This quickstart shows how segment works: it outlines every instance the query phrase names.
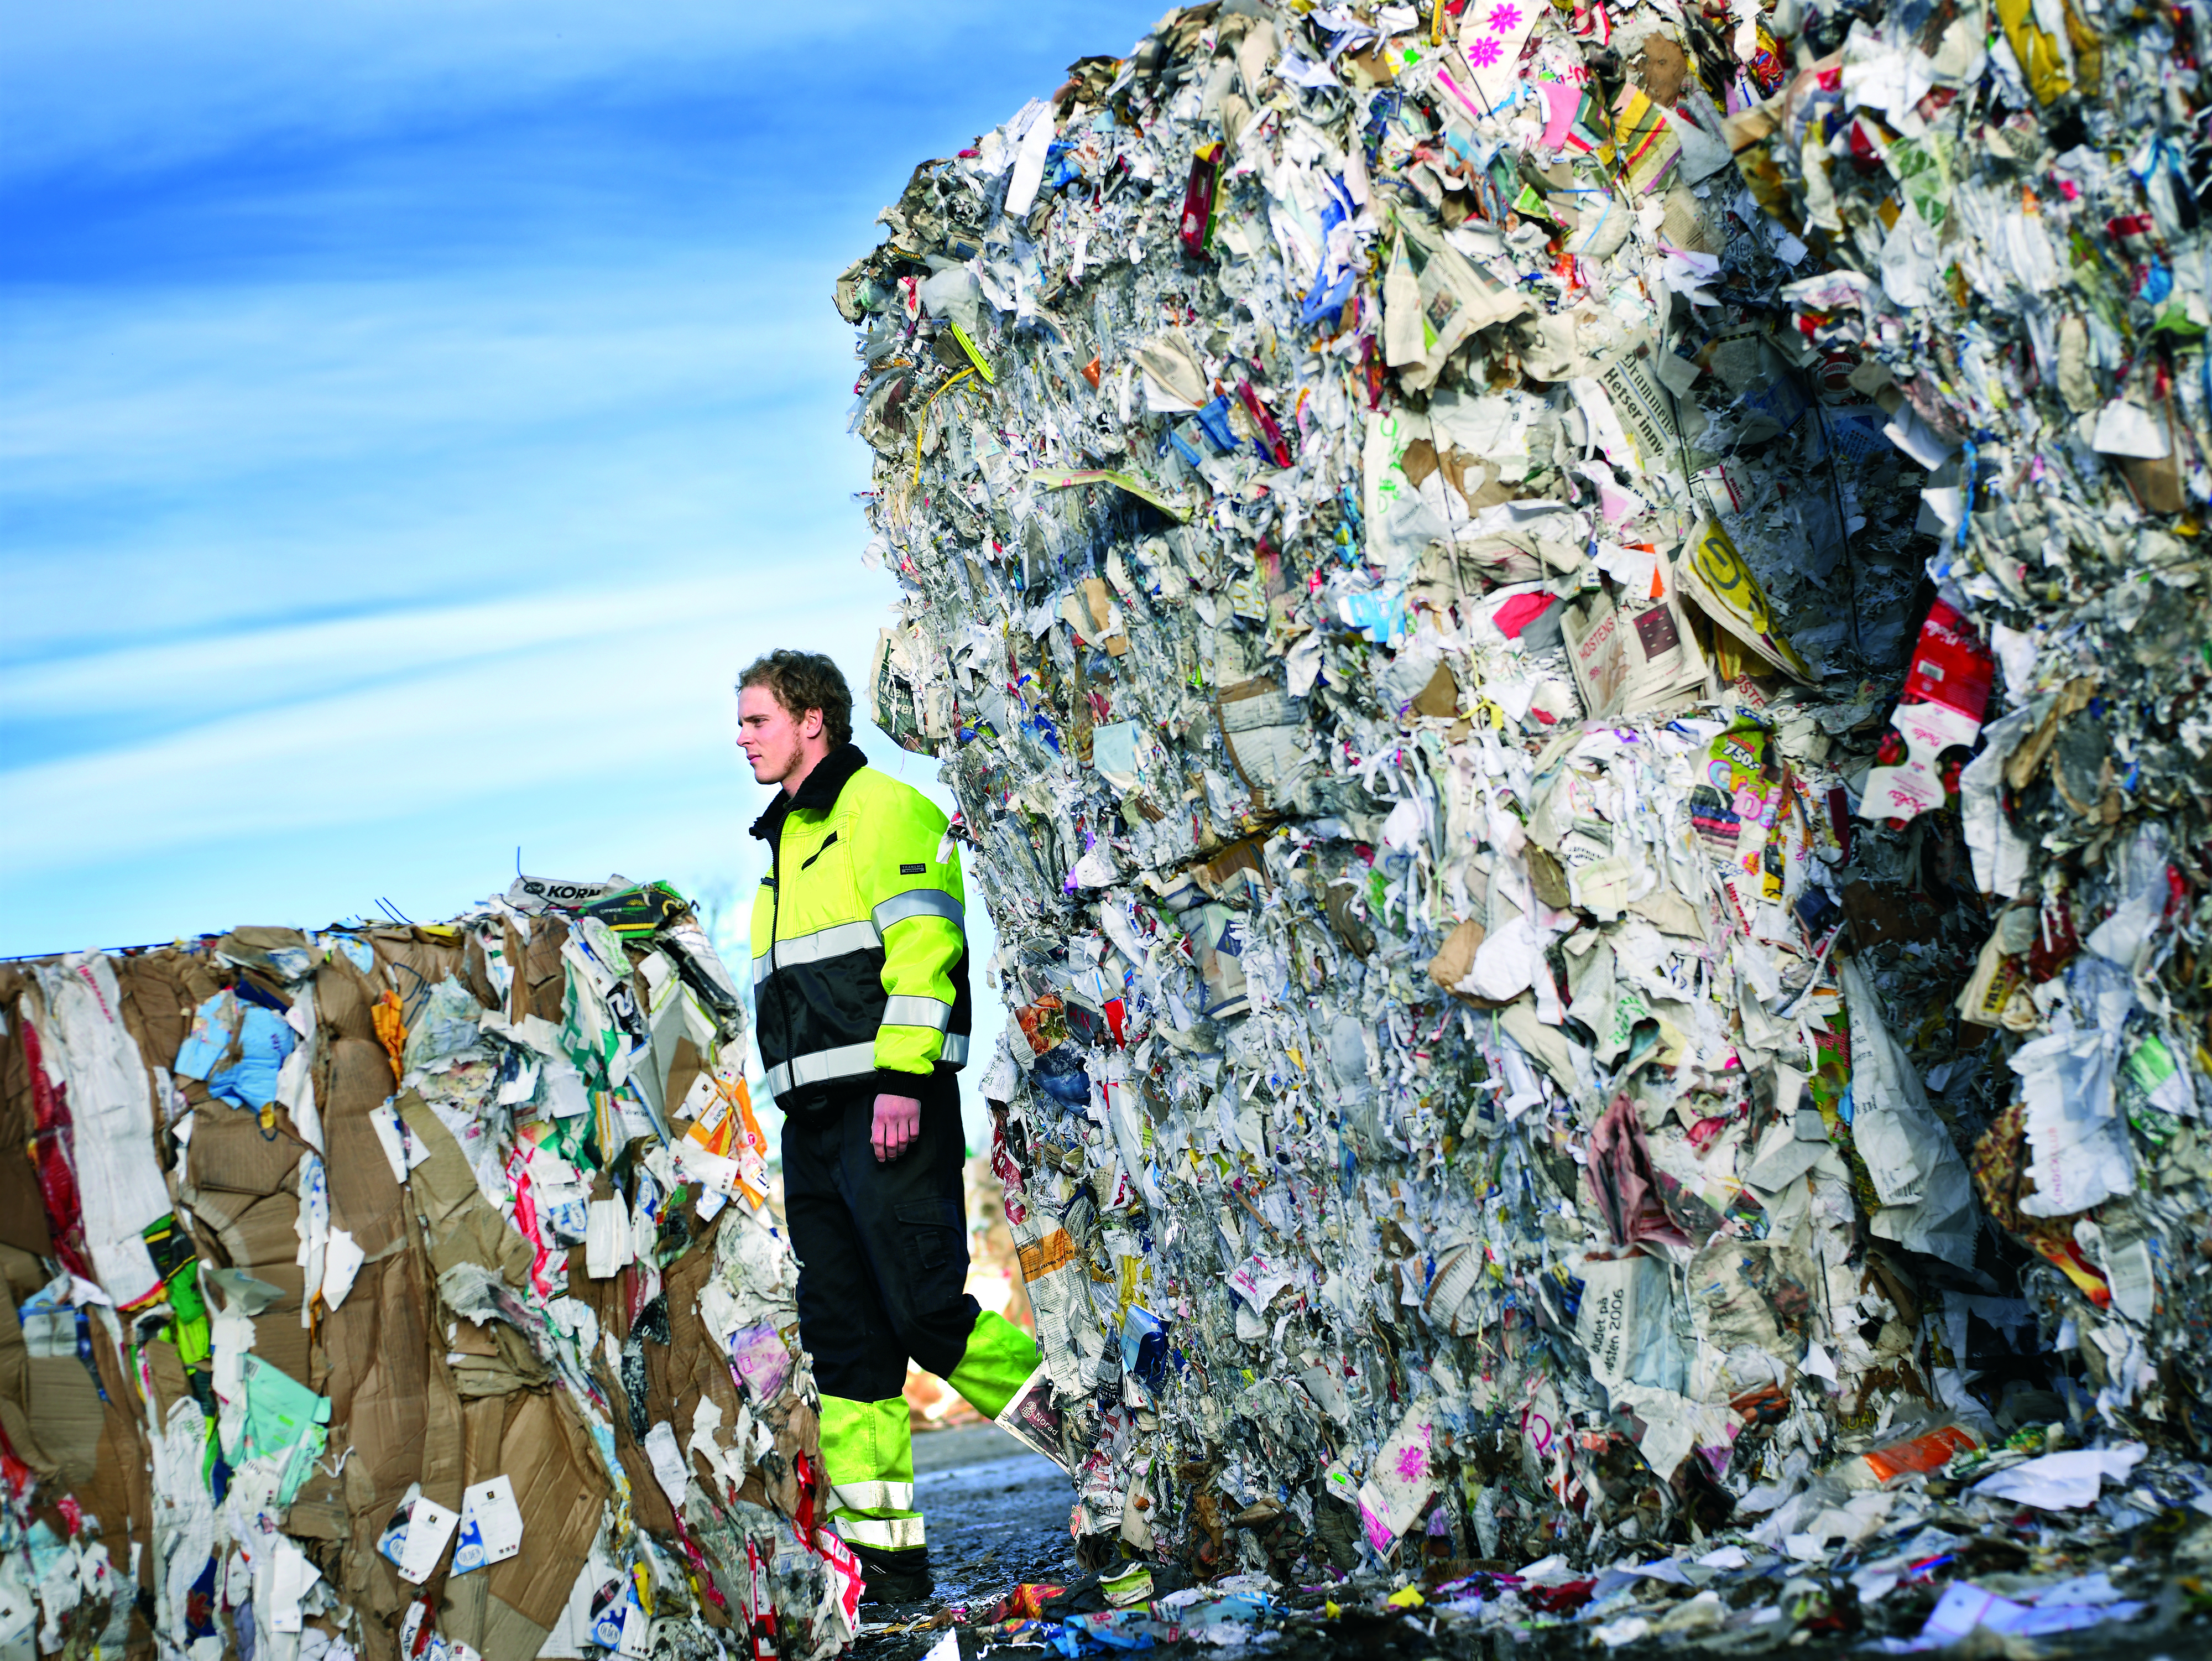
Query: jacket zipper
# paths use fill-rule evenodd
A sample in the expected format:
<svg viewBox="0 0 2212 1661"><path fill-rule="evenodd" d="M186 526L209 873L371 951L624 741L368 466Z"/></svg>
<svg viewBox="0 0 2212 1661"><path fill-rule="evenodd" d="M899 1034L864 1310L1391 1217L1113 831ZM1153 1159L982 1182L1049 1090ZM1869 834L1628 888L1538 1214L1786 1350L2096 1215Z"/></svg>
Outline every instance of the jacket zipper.
<svg viewBox="0 0 2212 1661"><path fill-rule="evenodd" d="M787 991L777 973L780 968L776 955L780 944L781 865L781 840L792 810L787 806L782 822L779 823L772 845L772 875L775 894L772 903L771 939L771 979L777 983L779 1005L785 1024L786 1060L783 1064L788 1074L796 1051L790 1027Z"/></svg>

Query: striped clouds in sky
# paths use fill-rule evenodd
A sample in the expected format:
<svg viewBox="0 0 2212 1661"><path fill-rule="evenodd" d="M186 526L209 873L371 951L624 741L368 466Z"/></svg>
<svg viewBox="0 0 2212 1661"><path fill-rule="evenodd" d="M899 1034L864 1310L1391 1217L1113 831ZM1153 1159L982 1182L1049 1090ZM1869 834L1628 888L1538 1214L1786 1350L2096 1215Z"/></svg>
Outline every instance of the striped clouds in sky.
<svg viewBox="0 0 2212 1661"><path fill-rule="evenodd" d="M857 679L894 587L858 563L865 453L845 432L854 363L828 292L915 161L964 145L1089 52L1123 50L1152 20L1148 4L757 5L421 3L50 7L6 0L0 103L0 953L135 943L249 921L317 924L390 903L413 917L442 916L527 868L574 877L623 873L744 896L759 867L744 831L763 799L732 750L733 672L773 644L828 648ZM920 784L931 769L868 735L872 753Z"/></svg>

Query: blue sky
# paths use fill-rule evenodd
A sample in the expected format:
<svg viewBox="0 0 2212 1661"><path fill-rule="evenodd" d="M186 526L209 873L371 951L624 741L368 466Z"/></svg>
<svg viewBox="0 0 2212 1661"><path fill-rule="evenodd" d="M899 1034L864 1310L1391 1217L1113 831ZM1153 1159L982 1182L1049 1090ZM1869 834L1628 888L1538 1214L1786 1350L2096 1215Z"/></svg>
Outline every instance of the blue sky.
<svg viewBox="0 0 2212 1661"><path fill-rule="evenodd" d="M250 922L325 922L391 904L425 920L504 885L514 873L653 878L746 896L759 867L744 831L763 800L732 750L735 670L776 643L829 649L857 680L894 588L860 564L866 453L845 430L855 365L828 295L917 161L949 153L1058 83L1075 57L1127 50L1158 3L817 7L388 0L374 6L236 1L55 8L4 0L0 106L0 955L145 942ZM923 783L932 769L869 735L871 752Z"/></svg>

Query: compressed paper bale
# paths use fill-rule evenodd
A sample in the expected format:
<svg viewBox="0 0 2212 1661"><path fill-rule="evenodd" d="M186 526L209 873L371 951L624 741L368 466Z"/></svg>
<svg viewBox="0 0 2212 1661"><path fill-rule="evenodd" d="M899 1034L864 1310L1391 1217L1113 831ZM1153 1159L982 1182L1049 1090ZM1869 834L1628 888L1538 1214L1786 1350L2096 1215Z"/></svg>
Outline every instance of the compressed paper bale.
<svg viewBox="0 0 2212 1661"><path fill-rule="evenodd" d="M750 1447L721 1447L714 1491L692 1490L694 1540L707 1542L698 1573L720 1577L741 1601L708 1616L669 1579L667 1554L685 1554L672 1512L648 1536L629 1512L610 1517L611 1486L587 1421L600 1399L627 1404L599 1337L628 1337L636 1277L666 1268L684 1306L648 1305L659 1353L636 1403L650 1421L696 1407L703 1393L724 1408L726 1437L738 1428L739 1402L696 1306L703 1299L773 1311L787 1325L792 1280L787 1247L764 1230L737 1259L717 1255L713 1219L729 1202L678 1164L680 1150L630 1135L646 1108L635 1098L583 1123L549 1115L538 1053L480 1026L487 999L544 996L557 1026L569 969L556 952L534 993L523 970L525 928L557 947L566 925L496 900L453 927L307 934L258 928L115 961L98 956L3 973L11 1111L56 1132L34 1141L52 1183L47 1234L30 1243L65 1257L80 1250L68 1122L54 1104L93 1098L125 1060L99 1022L87 1023L79 984L129 986L127 1040L152 1080L177 1060L160 1021L137 1007L183 992L171 1032L210 1001L291 1004L320 995L298 1059L319 1111L231 1108L188 1080L185 1141L163 1141L177 1216L160 1220L143 1242L167 1302L131 1312L127 1366L122 1323L88 1298L87 1327L40 1315L40 1344L89 1333L106 1405L76 1353L29 1354L15 1311L82 1284L13 1245L0 1252L11 1295L0 1346L0 1419L36 1484L10 1491L11 1527L27 1526L24 1503L97 1533L64 1546L141 1563L161 1640L187 1642L189 1591L228 1551L234 1508L292 1494L251 1523L306 1542L337 1603L316 1622L367 1655L397 1661L397 1621L420 1594L375 1550L410 1491L457 1509L467 1482L501 1471L515 1476L530 1549L494 1570L427 1582L450 1640L490 1657L535 1656L596 1544L617 1573L652 1572L661 1585L655 1619L688 1646L735 1626L770 1648L742 1542L796 1554L778 1570L776 1612L796 1658L842 1596L838 1571L795 1525L798 1467L819 1457L803 1366L763 1412L776 1431L779 1469L750 1469ZM641 1036L639 1077L664 1077L680 1029L691 1072L727 1068L745 1037L742 1007L684 982ZM594 1189L636 1207L649 1261L569 1303L560 1296L570 1246L558 1231ZM612 924L663 941L685 967L727 993L688 908L665 888L557 885L582 904L613 897ZM142 1104L111 1090L101 1158L150 1195L157 1141L176 1105L149 1088ZM137 1617L115 1573L64 1619L72 1642L122 1646ZM396 1133L427 1157L401 1183L376 1127L403 1080ZM216 1432L199 1404L212 1398L231 1472L230 1511L208 1491L204 1451ZM212 1609L226 1648L261 1617L234 1589ZM177 1555L158 1563L150 1523L158 1500ZM308 1461L297 1438L343 1451ZM149 1415L163 1427L150 1448L140 1426ZM60 1018L47 1015L48 993L65 994Z"/></svg>
<svg viewBox="0 0 2212 1661"><path fill-rule="evenodd" d="M878 454L873 546L902 581L900 618L879 642L870 693L886 732L940 760L1001 945L994 966L1021 1030L984 1084L1046 1363L1080 1468L1076 1533L1116 1538L1121 1495L1176 1469L1209 1472L1144 1531L1153 1552L1310 1578L1298 1556L1327 1508L1374 1485L1373 1458L1414 1398L1466 1448L1522 1449L1534 1486L1484 1515L1522 1542L1684 1529L1692 1519L1663 1486L1698 1445L1730 1486L1694 1503L1707 1528L1748 1488L1764 1436L1707 1447L1768 1364L1749 1354L1706 1358L1694 1402L1625 1432L1575 1344L1522 1348L1517 1323L1565 1332L1586 1261L1739 1237L1737 1155L1791 1068L1833 1106L1850 1072L1832 926L1846 883L1896 890L1903 861L1877 843L1854 866L1844 768L1873 759L1864 688L1897 672L1916 559L1871 440L1839 461L1802 386L1802 344L1759 321L1712 323L1698 290L1726 261L1763 284L1805 251L1707 236L1703 204L1672 181L1723 174L1729 155L1665 20L1638 29L1650 87L1612 100L1636 137L1627 195L1664 201L1590 240L1613 161L1560 159L1586 84L1617 72L1547 14L1515 15L1516 64L1473 9L1440 43L1407 36L1360 55L1347 13L1171 12L1130 58L1069 83L1051 108L1056 157L1020 222L1000 217L1011 129L920 171L836 296L873 370L857 429ZM1774 1202L1820 1220L1808 1259L1826 1281L1847 1275L1864 1167L1845 1127ZM1325 1446L1287 1442L1265 1407L1278 1360L1302 1352L1365 1387ZM1850 568L1881 628L1840 611L1825 580L1850 532L1799 480L1843 472L1884 541ZM1381 1488L1361 1518L1370 1567L1407 1562L1415 1521L1463 1548L1474 1522L1455 1501L1401 1505ZM1814 1442L1893 1387L1848 1322L1831 1332L1844 1392ZM966 332L992 377L956 376L940 309L902 296L974 277ZM1246 1513L1255 1493L1289 1498L1280 1526L1237 1535L1205 1522ZM1176 1366L1133 1371L1138 1317L1167 1329ZM1529 1440L1530 1393L1577 1435ZM1609 1170L1610 1228L1578 1161ZM1637 1497L1639 1456L1663 1487ZM1526 97L1536 123L1493 117Z"/></svg>

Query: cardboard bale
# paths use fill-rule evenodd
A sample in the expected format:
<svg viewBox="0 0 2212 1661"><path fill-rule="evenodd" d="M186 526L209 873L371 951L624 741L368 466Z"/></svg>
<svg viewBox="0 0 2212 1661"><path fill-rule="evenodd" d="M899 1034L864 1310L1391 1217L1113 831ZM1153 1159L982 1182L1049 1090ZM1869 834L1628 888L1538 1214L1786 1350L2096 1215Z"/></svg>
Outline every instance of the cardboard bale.
<svg viewBox="0 0 2212 1661"><path fill-rule="evenodd" d="M718 1214L733 1200L684 1170L679 1149L638 1129L665 1088L728 1067L746 1037L741 1007L706 1005L676 976L621 1089L567 1014L609 988L570 989L580 963L617 964L616 989L641 999L651 953L710 954L680 897L658 885L629 907L618 884L555 885L584 906L612 896L607 920L496 901L453 927L327 930L252 928L112 959L126 1038L146 1079L175 1079L189 1116L168 1133L175 1103L152 1088L125 1110L101 1157L174 1160L160 1176L178 1208L143 1235L160 1284L137 1308L120 1312L84 1293L80 1208L68 1101L88 1100L123 1063L106 1028L40 1032L48 993L78 966L0 966L0 1113L21 1133L11 1145L52 1159L60 1215L48 1217L33 1157L0 1165L0 1179L25 1184L33 1217L9 1217L0 1243L0 1429L32 1486L0 1495L14 1524L86 1530L66 1550L107 1549L117 1572L64 1622L70 1646L102 1642L135 1657L190 1647L202 1611L228 1652L253 1622L289 1618L226 1579L240 1505L255 1508L256 1551L281 1531L322 1571L302 1627L349 1641L364 1661L396 1661L409 1608L427 1597L434 1616L422 1642L470 1646L488 1661L530 1661L544 1646L594 1548L625 1575L658 1558L656 1621L690 1628L684 1652L757 1654L743 1610L693 1606L665 1565L684 1560L681 1532L629 1421L681 1426L710 1397L732 1439L743 1413L721 1337L700 1315L712 1295L789 1322L789 1256L761 1289L717 1255ZM525 1530L515 1557L459 1575L443 1555L418 1585L404 1580L378 1544L414 1495L458 1512L471 1482L510 1476ZM674 1191L692 1214L644 1236L640 1262L593 1282L574 1237L585 1195L635 1204ZM792 1634L811 1633L839 1593L832 1568L787 1512L751 1511L753 1536L787 1564L777 1592ZM799 1505L733 1444L696 1469L719 1488L700 1524L723 1540L739 1490ZM235 1108L180 1068L252 1068L298 1107ZM578 1118L544 1078L547 1026L611 1106ZM599 1335L627 1342L636 1308L655 1290L641 1400L629 1402ZM775 1467L817 1452L803 1370L787 1383ZM40 1323L41 1347L91 1334L92 1368L75 1354L32 1353L17 1310L61 1299L62 1323ZM218 1504L205 1475L211 1437L231 1469L229 1500ZM617 1513L601 1438L638 1501ZM145 1591L143 1611L125 1579L135 1561Z"/></svg>

